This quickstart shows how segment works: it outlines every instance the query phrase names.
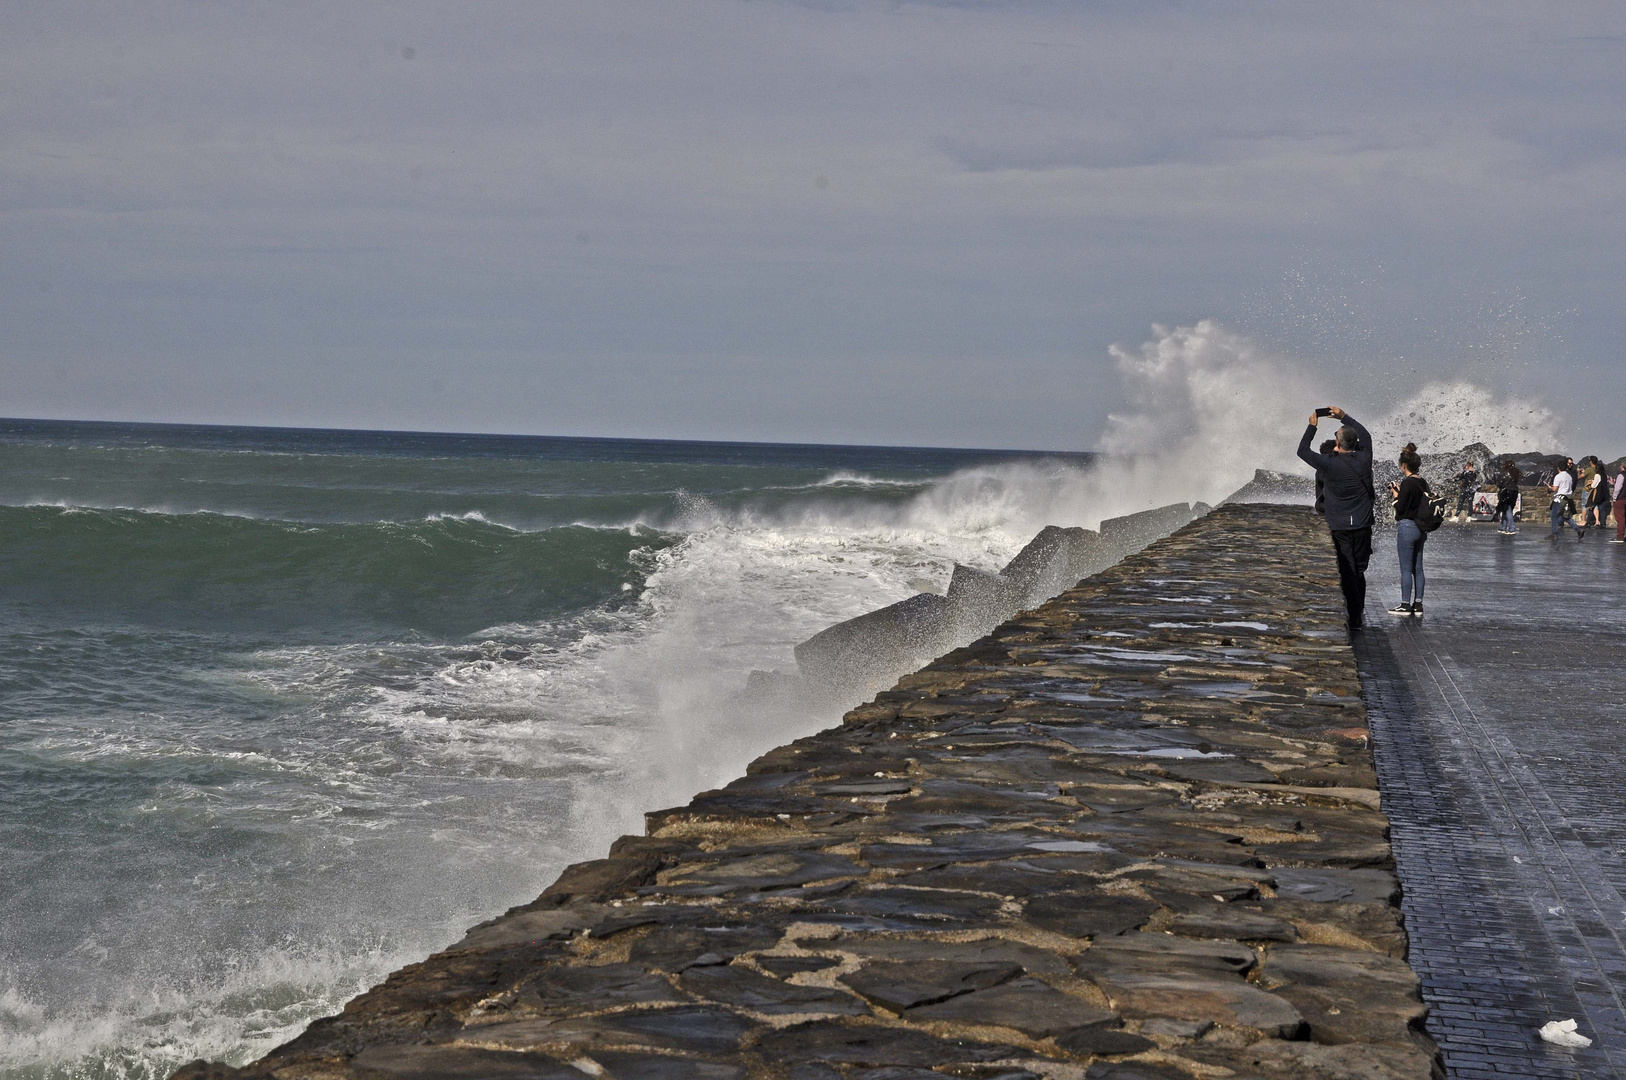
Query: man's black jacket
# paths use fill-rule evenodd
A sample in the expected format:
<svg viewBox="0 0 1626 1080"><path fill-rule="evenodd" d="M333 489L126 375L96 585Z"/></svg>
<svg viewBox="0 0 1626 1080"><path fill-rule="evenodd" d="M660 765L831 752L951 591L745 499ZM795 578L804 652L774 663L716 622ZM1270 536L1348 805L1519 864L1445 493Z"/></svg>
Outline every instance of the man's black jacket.
<svg viewBox="0 0 1626 1080"><path fill-rule="evenodd" d="M1324 497L1324 515L1331 530L1339 531L1364 528L1372 525L1375 495L1373 478L1371 440L1367 430L1357 421L1345 414L1343 424L1353 429L1359 436L1360 450L1322 455L1310 449L1318 428L1309 424L1298 448L1298 457L1314 467L1323 483Z"/></svg>

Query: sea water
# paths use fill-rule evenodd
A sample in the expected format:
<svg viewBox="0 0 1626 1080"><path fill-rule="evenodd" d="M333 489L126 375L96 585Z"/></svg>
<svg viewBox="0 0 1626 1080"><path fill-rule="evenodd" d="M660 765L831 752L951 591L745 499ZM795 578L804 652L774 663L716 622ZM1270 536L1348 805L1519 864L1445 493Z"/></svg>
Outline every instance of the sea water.
<svg viewBox="0 0 1626 1080"><path fill-rule="evenodd" d="M732 778L762 750L836 721L841 704L760 710L740 695L752 669L795 671L791 647L827 625L946 582L955 561L995 570L1059 510L1056 498L1089 471L1082 455L0 421L0 1076L159 1077L196 1056L243 1062L263 1053L394 970L456 940L468 925L533 898L568 862L597 856L616 834L641 831L641 814Z"/></svg>

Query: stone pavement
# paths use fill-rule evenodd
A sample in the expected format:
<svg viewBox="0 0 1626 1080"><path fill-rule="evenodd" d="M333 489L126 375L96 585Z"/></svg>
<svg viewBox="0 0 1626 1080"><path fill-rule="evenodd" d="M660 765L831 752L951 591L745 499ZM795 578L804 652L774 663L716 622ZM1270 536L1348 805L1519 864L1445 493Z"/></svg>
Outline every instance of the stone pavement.
<svg viewBox="0 0 1626 1080"><path fill-rule="evenodd" d="M1346 640L1329 538L1309 508L1226 506L913 674L830 729L767 753L729 786L647 817L647 836L621 838L606 858L572 866L536 901L476 927L452 948L408 967L244 1071L195 1062L177 1080L234 1076L268 1080L424 1080L444 1076L633 1080L1374 1080L1429 1080L1438 1063L1407 951L1354 655Z"/></svg>
<svg viewBox="0 0 1626 1080"><path fill-rule="evenodd" d="M1516 539L1498 536L1489 526L1445 527L1426 547L1427 613L1420 621L1380 613L1399 597L1392 534L1380 537L1369 576L1369 629L1356 643L1381 786L1402 884L1412 962L1432 1011L1427 1022L1451 1077L1626 1077L1626 706L1626 547L1606 545L1598 534L1552 541L1528 525ZM1548 1020L1570 1018L1595 1042L1589 1050L1567 1050L1540 1041L1535 1030Z"/></svg>

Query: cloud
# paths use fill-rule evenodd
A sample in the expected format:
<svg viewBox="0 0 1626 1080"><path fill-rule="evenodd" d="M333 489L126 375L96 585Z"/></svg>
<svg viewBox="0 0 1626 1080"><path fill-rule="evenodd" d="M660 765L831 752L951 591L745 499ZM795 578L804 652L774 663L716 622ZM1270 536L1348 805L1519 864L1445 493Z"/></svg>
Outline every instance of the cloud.
<svg viewBox="0 0 1626 1080"><path fill-rule="evenodd" d="M1607 309L1621 282L1620 12L1604 4L1541 12L1514 5L1366 5L1359 12L1286 6L738 2L326 5L319 10L155 2L134 8L14 4L0 21L0 239L10 254L0 280L0 412L705 435L1078 446L1102 431L1116 379L1105 347L1152 324L1219 316L1296 349L1291 276L1362 277L1360 335L1384 363L1410 356L1442 376L1458 374L1466 354L1440 341L1483 338L1474 311L1507 294L1566 333L1541 340L1542 362L1580 371L1609 362L1622 341L1612 321L1563 314ZM927 397L959 418L948 428L916 408Z"/></svg>

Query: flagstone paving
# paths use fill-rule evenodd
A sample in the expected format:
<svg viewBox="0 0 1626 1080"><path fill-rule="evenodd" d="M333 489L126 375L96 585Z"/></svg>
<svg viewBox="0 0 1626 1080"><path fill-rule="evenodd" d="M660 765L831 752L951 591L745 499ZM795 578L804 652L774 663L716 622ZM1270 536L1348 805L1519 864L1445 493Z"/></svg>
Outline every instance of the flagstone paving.
<svg viewBox="0 0 1626 1080"><path fill-rule="evenodd" d="M405 969L245 1070L195 1063L181 1077L412 1078L467 1076L820 1080L1264 1078L1370 1080L1437 1076L1438 1063L1408 952L1354 654L1346 638L1327 531L1308 509L1227 506L906 678L833 728L766 753L735 783L647 817L647 836L623 837L604 859L572 866L534 902L474 928L453 947Z"/></svg>

